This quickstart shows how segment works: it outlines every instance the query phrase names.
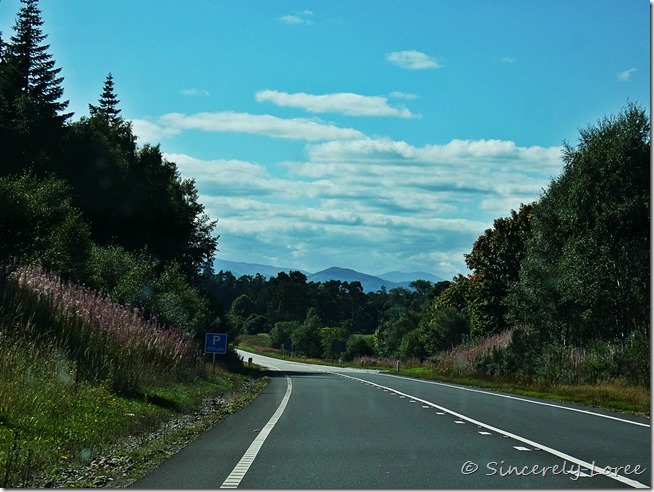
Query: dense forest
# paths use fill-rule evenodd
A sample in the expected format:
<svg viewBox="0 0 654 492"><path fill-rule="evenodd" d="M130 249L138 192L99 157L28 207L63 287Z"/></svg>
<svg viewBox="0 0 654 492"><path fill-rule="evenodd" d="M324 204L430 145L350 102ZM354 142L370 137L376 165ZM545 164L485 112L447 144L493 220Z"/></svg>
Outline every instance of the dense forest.
<svg viewBox="0 0 654 492"><path fill-rule="evenodd" d="M367 357L413 359L436 364L457 346L474 347L493 337L503 342L491 345L474 362L476 371L491 376L513 375L525 379L569 383L593 383L611 379L639 385L649 385L650 243L650 122L645 110L629 102L622 112L581 131L577 145L564 145L562 174L552 181L539 199L509 212L480 235L465 258L470 273L436 284L417 280L411 287L365 293L358 282L309 283L301 272L281 273L275 277L234 277L230 272L213 272L212 263L218 247L217 224L205 212L193 180L183 179L174 163L165 159L158 145L137 145L129 120L123 119L112 73L108 74L95 104L89 104L89 115L74 120L64 96L63 81L47 44L37 0L24 0L11 36L0 38L0 260L5 278L22 265L37 265L71 283L81 284L109 296L114 302L139 308L145 317L199 340L208 331L228 332L232 341L240 334L268 333L274 347L313 357Z"/></svg>

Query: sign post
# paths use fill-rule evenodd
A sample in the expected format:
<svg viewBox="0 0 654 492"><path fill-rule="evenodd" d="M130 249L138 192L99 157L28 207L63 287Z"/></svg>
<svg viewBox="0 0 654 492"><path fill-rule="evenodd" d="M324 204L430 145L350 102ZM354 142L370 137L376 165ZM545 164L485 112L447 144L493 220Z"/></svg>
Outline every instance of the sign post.
<svg viewBox="0 0 654 492"><path fill-rule="evenodd" d="M209 353L213 354L212 372L215 373L215 368L216 354L226 354L227 348L227 335L223 333L205 333L205 353Z"/></svg>

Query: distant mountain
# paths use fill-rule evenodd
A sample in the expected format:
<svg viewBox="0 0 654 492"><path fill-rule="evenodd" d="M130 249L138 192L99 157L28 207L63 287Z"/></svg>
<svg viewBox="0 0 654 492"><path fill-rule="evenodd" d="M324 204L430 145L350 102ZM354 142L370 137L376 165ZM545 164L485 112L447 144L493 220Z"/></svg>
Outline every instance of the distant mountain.
<svg viewBox="0 0 654 492"><path fill-rule="evenodd" d="M330 280L338 280L342 282L360 282L365 292L375 292L384 287L388 290L398 287L410 289L410 283L418 279L426 280L435 283L444 280L436 276L425 272L402 273L396 271L377 276L362 273L351 269L332 267L316 273L312 273L293 268L241 262L234 262L220 259L216 259L214 263L214 269L217 273L221 270L230 272L237 278L245 275L252 276L260 274L267 278L275 277L281 272L299 271L306 275L308 281L325 283Z"/></svg>
<svg viewBox="0 0 654 492"><path fill-rule="evenodd" d="M398 286L395 282L391 282L378 277L358 272L354 270L336 267L332 267L308 276L308 281L319 282L326 282L330 280L339 280L343 282L352 282L356 281L360 282L365 292L373 292L379 290L384 286L389 290L394 287Z"/></svg>
<svg viewBox="0 0 654 492"><path fill-rule="evenodd" d="M376 276L378 277L392 282L399 283L409 283L419 279L429 281L433 283L437 283L443 281L444 279L428 273L419 271L417 272L406 273L402 272L395 271L391 272L385 273Z"/></svg>
<svg viewBox="0 0 654 492"><path fill-rule="evenodd" d="M265 277L269 278L277 276L280 272L301 271L298 269L287 267L281 267L259 264L254 264L242 262L235 262L219 259L214 260L214 271L219 272L220 270L229 271L237 278L244 276L256 276L258 273ZM306 276L310 274L302 271Z"/></svg>

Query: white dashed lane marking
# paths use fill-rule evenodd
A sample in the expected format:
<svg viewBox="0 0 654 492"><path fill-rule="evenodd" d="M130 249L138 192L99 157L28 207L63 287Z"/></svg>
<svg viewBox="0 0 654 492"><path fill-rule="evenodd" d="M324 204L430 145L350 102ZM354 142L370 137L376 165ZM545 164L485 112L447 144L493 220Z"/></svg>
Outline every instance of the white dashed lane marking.
<svg viewBox="0 0 654 492"><path fill-rule="evenodd" d="M458 424L472 423L479 428L487 429L486 433L480 430L479 434L486 435L491 435L491 431L532 447L528 448L523 446L513 446L516 450L523 451L530 451L534 448L576 464L587 471L599 476L602 474L602 469L594 463L590 463L553 448L542 445L536 442L518 435L503 430L488 424L481 422L429 401L396 390L388 387L366 381L367 383L379 389L386 389L396 392L390 394L395 394L404 399L409 398L411 402L420 402L429 407L440 410L437 414L441 415L448 414L460 419L454 422ZM649 488L648 486L637 481L618 474L612 474L607 476L617 481L635 488ZM354 381L365 381L355 377L340 373L332 373ZM581 476L591 477L591 475L581 472Z"/></svg>

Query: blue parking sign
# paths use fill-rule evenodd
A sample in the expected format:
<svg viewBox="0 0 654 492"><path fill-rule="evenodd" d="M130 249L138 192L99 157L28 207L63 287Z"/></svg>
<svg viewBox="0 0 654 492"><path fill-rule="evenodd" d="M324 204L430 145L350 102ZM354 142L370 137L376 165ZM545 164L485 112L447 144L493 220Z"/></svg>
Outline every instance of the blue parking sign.
<svg viewBox="0 0 654 492"><path fill-rule="evenodd" d="M205 333L205 353L222 354L226 354L227 344L227 335L223 333Z"/></svg>

